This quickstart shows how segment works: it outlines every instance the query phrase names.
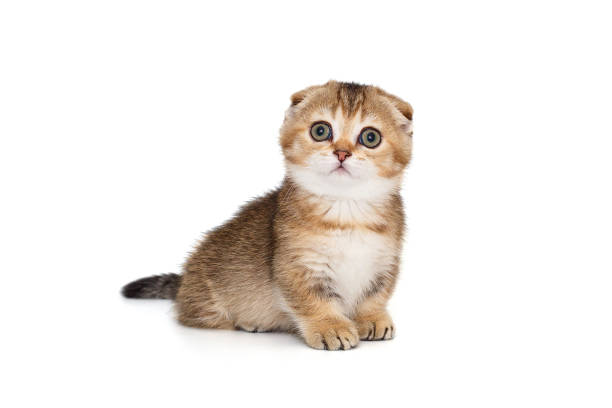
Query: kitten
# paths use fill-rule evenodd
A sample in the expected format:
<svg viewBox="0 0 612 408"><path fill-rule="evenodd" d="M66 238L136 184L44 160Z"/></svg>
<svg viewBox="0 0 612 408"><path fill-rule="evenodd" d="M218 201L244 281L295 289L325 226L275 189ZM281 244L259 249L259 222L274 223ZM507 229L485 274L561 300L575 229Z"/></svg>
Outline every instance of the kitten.
<svg viewBox="0 0 612 408"><path fill-rule="evenodd" d="M158 298L175 299L179 322L188 326L206 328L241 329L254 332L273 331L298 332L309 346L317 349L344 350L357 346L359 340L385 340L393 338L396 330L385 306L395 286L400 258L404 221L400 188L403 171L410 161L412 140L412 108L408 103L376 87L331 81L323 85L310 87L294 94L280 131L280 140L286 164L286 177L280 188L248 203L230 220L208 233L186 261L182 275L170 274L140 279L125 286L122 293L128 298Z"/></svg>

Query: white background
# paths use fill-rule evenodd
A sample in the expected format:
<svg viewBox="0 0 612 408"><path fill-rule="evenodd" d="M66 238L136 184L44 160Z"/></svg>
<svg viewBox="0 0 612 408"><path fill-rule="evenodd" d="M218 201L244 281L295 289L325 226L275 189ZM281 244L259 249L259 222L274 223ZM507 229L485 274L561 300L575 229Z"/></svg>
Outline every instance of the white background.
<svg viewBox="0 0 612 408"><path fill-rule="evenodd" d="M359 2L288 2L74 1L34 2L24 0L0 2L0 165L1 381L0 404L4 407L39 406L84 407L253 406L576 407L612 406L612 236L611 13L602 2ZM399 331L392 342L363 343L351 352L316 352L291 335L186 329L174 323L170 301L128 301L119 296L120 287L132 279L177 270L202 232L226 220L244 201L278 185L284 175L277 135L291 92L330 79L373 83L410 101L415 109L414 157L403 186L409 228L399 286L390 306Z"/></svg>

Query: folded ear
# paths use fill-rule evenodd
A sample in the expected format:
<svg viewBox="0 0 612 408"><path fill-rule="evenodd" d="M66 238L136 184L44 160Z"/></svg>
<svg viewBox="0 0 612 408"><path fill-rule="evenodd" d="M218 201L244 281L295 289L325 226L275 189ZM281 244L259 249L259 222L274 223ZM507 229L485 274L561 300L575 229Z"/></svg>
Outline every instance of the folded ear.
<svg viewBox="0 0 612 408"><path fill-rule="evenodd" d="M408 103L398 98L395 98L394 104L402 114L404 116L408 119L412 121L413 117L413 110L412 106Z"/></svg>
<svg viewBox="0 0 612 408"><path fill-rule="evenodd" d="M304 100L307 94L307 88L303 90L299 91L291 95L290 99L291 101L291 106L294 106L298 104Z"/></svg>
<svg viewBox="0 0 612 408"><path fill-rule="evenodd" d="M388 93L378 88L379 93L384 96L392 102L395 107L399 110L401 114L409 120L412 121L413 115L413 109L411 105L398 97L394 95Z"/></svg>
<svg viewBox="0 0 612 408"><path fill-rule="evenodd" d="M317 85L315 86L311 86L295 93L291 96L291 107L295 106L302 102L310 93L316 89L320 88L324 85Z"/></svg>

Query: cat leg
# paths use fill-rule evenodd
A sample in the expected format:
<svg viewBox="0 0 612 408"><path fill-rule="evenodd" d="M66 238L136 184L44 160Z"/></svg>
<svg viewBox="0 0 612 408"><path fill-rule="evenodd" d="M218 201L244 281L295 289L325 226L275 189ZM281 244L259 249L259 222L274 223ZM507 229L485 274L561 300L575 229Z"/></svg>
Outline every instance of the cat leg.
<svg viewBox="0 0 612 408"><path fill-rule="evenodd" d="M179 323L189 327L202 328L235 329L234 324L227 310L220 305L214 298L208 286L203 279L195 280L193 275L187 274L183 278L184 284L179 289L176 300L175 306Z"/></svg>
<svg viewBox="0 0 612 408"><path fill-rule="evenodd" d="M294 267L284 273L279 279L286 303L292 311L299 332L309 346L316 349L337 350L347 350L357 346L359 339L357 328L353 322L341 312L338 295L322 283L311 278L307 268Z"/></svg>
<svg viewBox="0 0 612 408"><path fill-rule="evenodd" d="M324 302L316 300L314 303L311 299L308 311L302 310L296 314L296 318L300 332L308 345L316 349L340 350L347 350L357 346L359 339L357 328L354 323L340 312L338 306L332 302Z"/></svg>
<svg viewBox="0 0 612 408"><path fill-rule="evenodd" d="M354 320L357 325L360 339L363 340L388 340L393 338L395 334L395 326L384 304L381 304L378 299L372 298L367 298L360 306Z"/></svg>
<svg viewBox="0 0 612 408"><path fill-rule="evenodd" d="M386 305L391 295L395 282L396 273L377 279L373 284L372 288L367 292L363 301L358 305L353 319L357 325L359 336L361 340L388 340L393 338L395 334L395 327L390 315L386 309Z"/></svg>
<svg viewBox="0 0 612 408"><path fill-rule="evenodd" d="M224 315L213 309L207 309L206 307L198 306L193 306L188 308L179 309L178 318L179 323L188 327L201 328L210 328L234 330L235 328L233 322Z"/></svg>

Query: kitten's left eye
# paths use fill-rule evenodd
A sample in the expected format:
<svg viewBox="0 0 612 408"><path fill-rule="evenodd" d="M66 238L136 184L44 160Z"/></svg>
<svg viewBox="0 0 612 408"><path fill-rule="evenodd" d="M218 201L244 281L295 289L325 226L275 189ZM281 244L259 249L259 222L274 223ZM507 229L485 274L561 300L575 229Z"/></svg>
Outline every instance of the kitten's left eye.
<svg viewBox="0 0 612 408"><path fill-rule="evenodd" d="M382 137L379 131L373 128L364 128L359 136L359 142L365 146L369 148L375 148L381 143Z"/></svg>
<svg viewBox="0 0 612 408"><path fill-rule="evenodd" d="M316 141L324 141L332 138L332 129L330 125L326 122L317 122L312 125L310 132L312 138Z"/></svg>

